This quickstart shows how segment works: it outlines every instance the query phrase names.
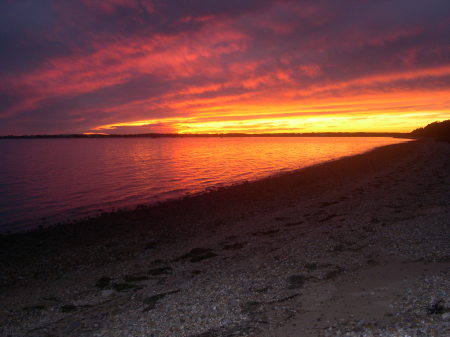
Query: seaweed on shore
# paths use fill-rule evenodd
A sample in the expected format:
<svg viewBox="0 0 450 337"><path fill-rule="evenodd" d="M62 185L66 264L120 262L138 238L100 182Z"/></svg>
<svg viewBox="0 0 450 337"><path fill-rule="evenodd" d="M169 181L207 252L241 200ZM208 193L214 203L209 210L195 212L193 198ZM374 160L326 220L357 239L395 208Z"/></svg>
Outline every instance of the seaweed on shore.
<svg viewBox="0 0 450 337"><path fill-rule="evenodd" d="M241 305L241 311L242 313L251 317L255 316L257 314L261 311L262 308L264 303L263 302L255 301L250 301Z"/></svg>
<svg viewBox="0 0 450 337"><path fill-rule="evenodd" d="M291 222L284 224L285 227L289 227L298 226L304 223L304 221L300 221L296 222Z"/></svg>
<svg viewBox="0 0 450 337"><path fill-rule="evenodd" d="M142 289L142 287L134 284L128 283L114 283L112 286L115 291L121 292L129 290L137 290Z"/></svg>
<svg viewBox="0 0 450 337"><path fill-rule="evenodd" d="M317 263L313 263L313 262L311 263L307 263L305 264L305 268L310 271L316 270L318 267Z"/></svg>
<svg viewBox="0 0 450 337"><path fill-rule="evenodd" d="M236 250L241 249L243 248L245 244L247 244L245 241L244 243L240 243L228 244L223 247L223 250Z"/></svg>
<svg viewBox="0 0 450 337"><path fill-rule="evenodd" d="M145 312L155 309L157 303L164 298L169 295L174 294L180 292L180 289L172 291L158 294L145 298L143 301L143 303L147 305L143 310Z"/></svg>
<svg viewBox="0 0 450 337"><path fill-rule="evenodd" d="M97 280L96 284L95 285L97 288L104 289L108 288L110 286L111 278L109 277L104 276Z"/></svg>
<svg viewBox="0 0 450 337"><path fill-rule="evenodd" d="M75 305L69 304L68 305L64 305L60 308L60 312L64 313L68 313L73 312L78 310L78 309Z"/></svg>
<svg viewBox="0 0 450 337"><path fill-rule="evenodd" d="M164 267L156 268L149 270L148 273L149 274L153 276L157 276L163 274L170 274L172 271L172 269L169 265L168 267Z"/></svg>
<svg viewBox="0 0 450 337"><path fill-rule="evenodd" d="M301 287L304 285L305 277L305 276L298 274L294 275L291 275L288 279L288 289L296 289Z"/></svg>
<svg viewBox="0 0 450 337"><path fill-rule="evenodd" d="M147 242L144 246L144 250L154 249L155 248L161 244L163 242L160 240L155 240Z"/></svg>
<svg viewBox="0 0 450 337"><path fill-rule="evenodd" d="M334 213L332 214L331 214L317 221L320 222L326 222L338 216L338 214Z"/></svg>
<svg viewBox="0 0 450 337"><path fill-rule="evenodd" d="M40 311L46 309L46 306L41 304L37 304L35 305L23 307L23 310L27 312L34 311Z"/></svg>
<svg viewBox="0 0 450 337"><path fill-rule="evenodd" d="M148 280L151 279L147 276L143 275L127 275L124 277L124 281L129 282L135 282Z"/></svg>
<svg viewBox="0 0 450 337"><path fill-rule="evenodd" d="M272 235L277 233L280 231L277 229L272 229L274 230L260 231L252 233L253 236L272 236Z"/></svg>
<svg viewBox="0 0 450 337"><path fill-rule="evenodd" d="M219 328L211 329L202 333L190 335L187 337L225 337L242 336L246 336L248 333L257 331L253 324L249 324L249 322L245 321L239 325L235 326L224 326Z"/></svg>
<svg viewBox="0 0 450 337"><path fill-rule="evenodd" d="M204 260L207 259L217 256L218 255L214 253L212 249L206 248L194 248L189 252L175 259L174 262L180 261L183 260L188 259L193 263L199 262Z"/></svg>

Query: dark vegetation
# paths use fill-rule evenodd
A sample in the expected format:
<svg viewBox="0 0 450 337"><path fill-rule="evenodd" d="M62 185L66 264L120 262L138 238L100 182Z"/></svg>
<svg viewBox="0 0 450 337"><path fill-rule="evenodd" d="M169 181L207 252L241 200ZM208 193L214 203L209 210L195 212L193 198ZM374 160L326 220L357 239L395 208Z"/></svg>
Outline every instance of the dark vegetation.
<svg viewBox="0 0 450 337"><path fill-rule="evenodd" d="M446 120L441 122L434 122L422 128L418 128L411 132L411 136L415 138L434 138L441 141L445 141L450 142L450 120Z"/></svg>

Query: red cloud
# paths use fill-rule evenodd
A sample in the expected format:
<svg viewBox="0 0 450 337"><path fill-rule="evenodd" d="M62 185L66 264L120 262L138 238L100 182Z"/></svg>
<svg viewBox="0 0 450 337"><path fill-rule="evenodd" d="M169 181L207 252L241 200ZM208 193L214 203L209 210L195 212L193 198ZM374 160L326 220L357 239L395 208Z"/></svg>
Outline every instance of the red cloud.
<svg viewBox="0 0 450 337"><path fill-rule="evenodd" d="M415 6L405 9L399 0L379 3L343 1L338 4L334 1L303 2L259 0L196 3L188 1L159 1L113 0L104 2L84 0L80 2L49 2L33 20L37 23L33 31L27 29L26 20L15 20L19 28L8 30L11 44L2 55L3 69L0 73L0 103L1 133L23 129L23 133L34 133L32 127L39 125L39 130L84 131L107 125L132 127L135 122L146 121L154 127L187 130L189 123L209 123L235 119L245 126L244 120L275 118L299 118L306 115L350 115L366 111L368 115L409 111L411 105L420 113L430 112L434 119L438 107L448 116L448 101L442 93L449 89L450 49L448 45L450 26L445 8L424 7L419 1L412 0ZM344 103L350 108L341 108Z"/></svg>

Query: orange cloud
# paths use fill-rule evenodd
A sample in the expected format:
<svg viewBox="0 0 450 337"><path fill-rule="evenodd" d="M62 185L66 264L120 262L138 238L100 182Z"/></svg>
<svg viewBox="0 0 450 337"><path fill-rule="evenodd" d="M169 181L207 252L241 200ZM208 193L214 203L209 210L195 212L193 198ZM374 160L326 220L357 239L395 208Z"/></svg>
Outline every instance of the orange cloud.
<svg viewBox="0 0 450 337"><path fill-rule="evenodd" d="M406 131L437 119L449 118L450 60L448 15L438 5L439 0L431 0L435 6L412 0L415 4L406 10L399 0L369 4L364 2L355 7L353 2L328 0L311 3L269 0L221 2L168 2L157 0L115 0L102 3L90 0L78 2L50 2L34 9L41 11L29 25L44 19L32 30L15 21L19 26L8 30L10 45L1 56L4 66L0 72L0 132L39 132L89 132L103 130L117 131L168 130L175 132L257 132L349 130L371 131L375 130Z"/></svg>

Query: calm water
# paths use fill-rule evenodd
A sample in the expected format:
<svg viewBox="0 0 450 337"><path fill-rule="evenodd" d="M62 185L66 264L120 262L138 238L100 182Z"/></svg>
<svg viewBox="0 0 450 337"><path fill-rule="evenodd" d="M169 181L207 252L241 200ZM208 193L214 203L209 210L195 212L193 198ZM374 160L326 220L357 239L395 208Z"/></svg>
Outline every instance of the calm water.
<svg viewBox="0 0 450 337"><path fill-rule="evenodd" d="M87 216L113 208L128 207L162 200L204 190L209 187L224 185L246 180L252 180L280 172L291 170L350 155L365 152L375 147L406 141L401 139L386 138L266 138L167 138L153 139L147 138L113 139L34 139L0 140L0 232L28 230L35 227Z"/></svg>

